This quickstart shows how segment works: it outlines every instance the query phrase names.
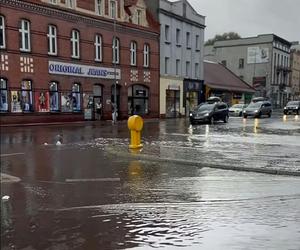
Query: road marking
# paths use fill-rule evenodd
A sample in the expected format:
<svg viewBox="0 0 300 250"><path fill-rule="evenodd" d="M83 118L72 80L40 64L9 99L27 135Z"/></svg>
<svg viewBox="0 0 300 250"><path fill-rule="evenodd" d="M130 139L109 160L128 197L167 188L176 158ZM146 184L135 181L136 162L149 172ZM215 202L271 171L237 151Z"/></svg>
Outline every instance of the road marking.
<svg viewBox="0 0 300 250"><path fill-rule="evenodd" d="M1 154L0 157L5 157L14 156L21 155L25 155L25 153L13 153L9 154Z"/></svg>
<svg viewBox="0 0 300 250"><path fill-rule="evenodd" d="M119 182L120 180L120 178L93 178L91 179L67 179L64 181L69 182Z"/></svg>

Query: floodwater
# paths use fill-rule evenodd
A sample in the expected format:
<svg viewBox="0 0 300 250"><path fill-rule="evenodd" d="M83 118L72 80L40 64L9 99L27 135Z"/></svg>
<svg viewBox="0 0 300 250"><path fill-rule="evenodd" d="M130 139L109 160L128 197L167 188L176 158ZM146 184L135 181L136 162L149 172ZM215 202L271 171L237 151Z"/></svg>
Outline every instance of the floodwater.
<svg viewBox="0 0 300 250"><path fill-rule="evenodd" d="M76 125L18 128L1 128L1 172L20 178L21 182L1 184L1 195L10 197L1 201L1 249L154 249L279 249L300 250L300 178L296 177L220 170L196 166L185 166L171 162L140 161L123 156L129 143L126 123L121 123L117 126L93 123L85 126ZM166 158L193 160L204 164L248 166L260 168L273 168L296 171L300 171L300 121L296 116L282 117L278 116L270 119L250 119L232 118L228 124L222 124L189 126L185 119L146 122L143 136L144 147L142 154ZM55 145L59 137L62 145Z"/></svg>

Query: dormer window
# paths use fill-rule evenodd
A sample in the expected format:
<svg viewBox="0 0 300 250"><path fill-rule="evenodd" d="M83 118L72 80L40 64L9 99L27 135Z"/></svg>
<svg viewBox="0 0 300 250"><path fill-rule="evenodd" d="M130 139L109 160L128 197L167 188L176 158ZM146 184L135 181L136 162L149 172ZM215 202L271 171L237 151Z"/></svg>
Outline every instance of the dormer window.
<svg viewBox="0 0 300 250"><path fill-rule="evenodd" d="M114 19L116 18L117 7L115 6L117 6L116 1L112 0L110 2L109 10L110 16L110 17Z"/></svg>
<svg viewBox="0 0 300 250"><path fill-rule="evenodd" d="M142 23L142 10L137 10L137 25L141 25Z"/></svg>
<svg viewBox="0 0 300 250"><path fill-rule="evenodd" d="M57 4L58 2L57 1L59 0L49 0L49 3L53 4Z"/></svg>

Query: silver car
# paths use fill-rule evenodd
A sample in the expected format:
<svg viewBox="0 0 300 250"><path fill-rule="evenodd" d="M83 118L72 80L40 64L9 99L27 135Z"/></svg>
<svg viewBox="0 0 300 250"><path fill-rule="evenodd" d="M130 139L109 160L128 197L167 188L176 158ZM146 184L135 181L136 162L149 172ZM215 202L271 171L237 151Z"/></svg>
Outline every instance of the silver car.
<svg viewBox="0 0 300 250"><path fill-rule="evenodd" d="M237 104L233 105L233 106L229 108L229 115L232 116L237 116L241 117L243 114L244 109L249 105L246 104Z"/></svg>
<svg viewBox="0 0 300 250"><path fill-rule="evenodd" d="M243 111L243 117L246 118L249 116L252 116L256 118L260 118L261 116L266 115L269 117L271 117L272 113L272 106L270 102L268 101L260 101L253 103L255 102L250 103L248 107Z"/></svg>

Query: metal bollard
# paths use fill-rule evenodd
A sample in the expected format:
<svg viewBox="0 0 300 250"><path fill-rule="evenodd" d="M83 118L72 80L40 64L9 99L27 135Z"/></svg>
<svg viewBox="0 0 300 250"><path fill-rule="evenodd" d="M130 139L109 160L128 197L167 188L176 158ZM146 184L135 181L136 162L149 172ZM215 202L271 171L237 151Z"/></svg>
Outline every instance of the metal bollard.
<svg viewBox="0 0 300 250"><path fill-rule="evenodd" d="M132 116L128 119L128 127L131 133L131 142L129 146L130 149L139 149L143 147L143 146L141 143L141 132L143 128L143 120L140 116L136 115Z"/></svg>

